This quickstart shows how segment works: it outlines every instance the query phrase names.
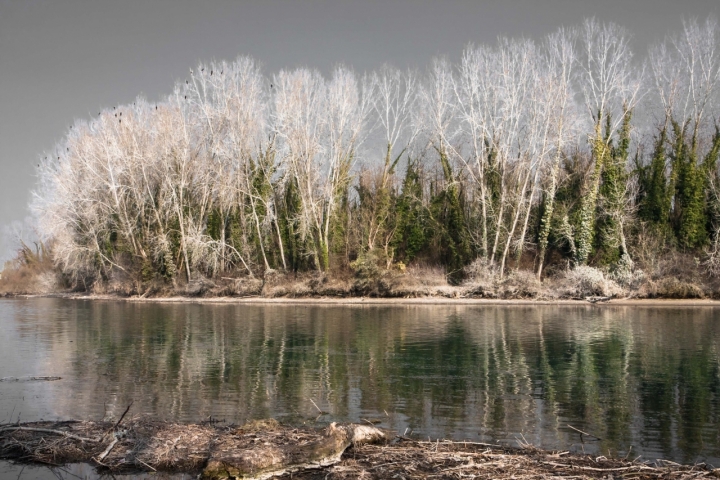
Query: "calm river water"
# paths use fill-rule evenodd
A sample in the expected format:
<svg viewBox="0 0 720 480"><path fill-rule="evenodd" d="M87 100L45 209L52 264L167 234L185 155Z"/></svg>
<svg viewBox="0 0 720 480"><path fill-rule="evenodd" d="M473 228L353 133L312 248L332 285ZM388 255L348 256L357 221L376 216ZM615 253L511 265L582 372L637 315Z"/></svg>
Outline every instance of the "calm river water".
<svg viewBox="0 0 720 480"><path fill-rule="evenodd" d="M197 422L211 417L237 423L270 416L292 423L324 424L331 421L381 421L380 426L419 436L517 444L518 438L540 447L654 459L663 458L685 463L703 461L720 466L720 309L699 308L584 306L360 306L159 304L53 299L0 299L0 423L18 420L117 418L131 401L133 413L174 421ZM60 376L57 381L28 381L30 376ZM570 425L602 439L582 438Z"/></svg>

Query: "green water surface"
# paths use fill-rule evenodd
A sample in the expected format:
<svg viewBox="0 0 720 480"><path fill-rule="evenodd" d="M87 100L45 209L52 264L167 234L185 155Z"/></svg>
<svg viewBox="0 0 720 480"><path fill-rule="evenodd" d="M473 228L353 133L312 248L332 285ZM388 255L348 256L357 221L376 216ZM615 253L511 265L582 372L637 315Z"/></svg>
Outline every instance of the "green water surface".
<svg viewBox="0 0 720 480"><path fill-rule="evenodd" d="M195 422L213 418L238 423L257 418L274 417L287 422L323 425L329 421L378 422L380 426L413 436L517 444L519 439L543 448L689 462L705 461L720 467L720 309L597 305L561 306L371 306L196 304L157 304L39 298L0 300L0 377L20 379L0 381L0 422L48 419L97 419L118 417L131 401L133 414L174 421ZM30 381L27 376L61 376L57 381ZM582 436L570 426L599 438Z"/></svg>

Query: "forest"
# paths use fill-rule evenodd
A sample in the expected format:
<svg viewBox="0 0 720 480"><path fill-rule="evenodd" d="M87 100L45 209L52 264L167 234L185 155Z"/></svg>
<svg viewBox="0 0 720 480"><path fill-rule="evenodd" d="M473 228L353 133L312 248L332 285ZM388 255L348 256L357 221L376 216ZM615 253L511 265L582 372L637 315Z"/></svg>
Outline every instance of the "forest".
<svg viewBox="0 0 720 480"><path fill-rule="evenodd" d="M651 47L644 57L634 55L630 30L588 18L580 27L561 29L541 40L499 38L495 45L468 45L457 62L437 58L422 72L385 67L360 75L341 64L328 76L307 67L265 74L256 60L246 57L197 65L162 102L142 99L102 110L95 118L76 121L53 151L42 155L32 204L43 249L23 247L15 263L50 262L68 289L105 291L121 288L136 294L197 281L266 281L274 275L351 278L356 293L378 293L367 281L433 268L450 286L490 277L497 282L520 275L538 283L558 276L597 275L625 289L666 277L711 280L720 272L720 123L720 33L716 20L682 22L682 29Z"/></svg>

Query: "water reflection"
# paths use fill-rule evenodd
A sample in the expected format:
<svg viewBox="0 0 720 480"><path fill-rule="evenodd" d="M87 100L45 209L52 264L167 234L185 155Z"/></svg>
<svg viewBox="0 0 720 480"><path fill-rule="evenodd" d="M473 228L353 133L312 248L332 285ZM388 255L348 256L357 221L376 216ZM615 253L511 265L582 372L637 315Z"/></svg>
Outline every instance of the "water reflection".
<svg viewBox="0 0 720 480"><path fill-rule="evenodd" d="M381 306L346 307L326 306L168 305L35 299L0 301L0 327L5 334L0 340L0 376L59 375L64 379L56 382L0 382L0 412L13 419L22 411L22 421L43 418L100 418L119 414L133 400L133 411L170 420L198 421L211 416L236 423L265 416L284 417L289 421L315 421L319 409L328 412L319 422L381 420L385 427L425 436L514 443L521 437L538 446L625 455L632 445L633 454L685 462L706 461L720 465L720 387L718 311L711 308L568 307L474 306ZM600 437L599 442L580 435L568 425Z"/></svg>

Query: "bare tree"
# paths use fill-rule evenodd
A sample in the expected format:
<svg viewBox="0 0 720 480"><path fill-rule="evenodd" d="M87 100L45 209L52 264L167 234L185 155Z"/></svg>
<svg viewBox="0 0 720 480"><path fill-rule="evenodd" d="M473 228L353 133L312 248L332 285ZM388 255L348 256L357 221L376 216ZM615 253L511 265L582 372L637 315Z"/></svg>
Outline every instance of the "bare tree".
<svg viewBox="0 0 720 480"><path fill-rule="evenodd" d="M377 120L384 150L377 185L374 185L375 194L364 244L367 249L372 251L380 242L385 250L386 258L391 262L390 242L394 234L388 227L387 223L389 215L391 182L399 162L414 140L418 132L417 125L412 122L412 116L417 94L417 79L415 73L403 71L384 65L379 72L372 74L369 80L369 97L371 113Z"/></svg>
<svg viewBox="0 0 720 480"><path fill-rule="evenodd" d="M574 134L576 114L574 107L572 86L573 68L575 63L574 32L562 30L549 36L545 42L545 52L548 71L549 76L541 87L546 89L549 112L548 124L554 129L553 136L553 150L551 154L551 163L546 167L545 196L544 210L541 218L538 242L540 248L538 253L537 276L541 278L555 206L555 198L557 191L560 168L560 162L565 148Z"/></svg>
<svg viewBox="0 0 720 480"><path fill-rule="evenodd" d="M594 235L595 217L601 175L604 163L609 159L611 148L610 142L615 138L613 134L623 122L627 113L632 111L638 100L642 76L633 66L629 41L630 35L625 29L614 24L601 24L593 19L585 20L581 36L583 55L578 63L580 74L579 80L587 111L592 122L593 130L589 137L592 149L594 163L580 208L580 220L577 233L577 262L583 264L587 262L591 249ZM618 235L624 237L624 232L621 226ZM607 126L603 132L604 122L609 119Z"/></svg>
<svg viewBox="0 0 720 480"><path fill-rule="evenodd" d="M283 160L297 185L302 205L300 224L300 233L303 238L311 240L314 261L318 269L326 271L329 267L330 239L332 223L338 207L347 190L350 178L350 171L356 152L366 109L353 72L341 67L335 71L332 79L327 83L317 72L301 69L291 72L282 71L275 78L275 130L281 142Z"/></svg>

